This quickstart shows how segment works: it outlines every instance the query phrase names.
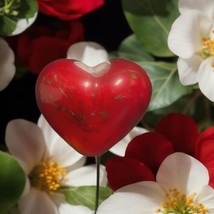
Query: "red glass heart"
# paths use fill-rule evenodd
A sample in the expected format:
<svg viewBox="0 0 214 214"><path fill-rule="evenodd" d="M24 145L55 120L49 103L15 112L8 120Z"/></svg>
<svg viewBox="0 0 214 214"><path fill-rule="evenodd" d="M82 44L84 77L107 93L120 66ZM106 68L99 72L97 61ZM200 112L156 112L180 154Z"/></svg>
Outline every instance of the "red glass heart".
<svg viewBox="0 0 214 214"><path fill-rule="evenodd" d="M80 153L86 156L97 156L102 154L108 150L126 135L142 118L149 104L151 96L151 83L145 71L138 65L131 61L123 59L113 59L107 62L102 63L94 67L89 67L75 60L67 59L60 59L48 64L42 71L37 79L36 88L36 97L38 106L41 112L52 127L64 140Z"/></svg>

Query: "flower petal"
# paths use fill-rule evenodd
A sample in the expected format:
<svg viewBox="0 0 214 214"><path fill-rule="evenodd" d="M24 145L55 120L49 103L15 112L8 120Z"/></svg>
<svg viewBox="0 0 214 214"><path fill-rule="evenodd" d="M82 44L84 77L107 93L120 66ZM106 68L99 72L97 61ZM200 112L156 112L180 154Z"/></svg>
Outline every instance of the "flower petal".
<svg viewBox="0 0 214 214"><path fill-rule="evenodd" d="M179 0L178 3L178 7L180 12L182 13L189 10L194 9L195 9L202 12L207 15L210 19L213 19L214 15L213 0Z"/></svg>
<svg viewBox="0 0 214 214"><path fill-rule="evenodd" d="M36 12L33 17L27 19L23 18L19 19L17 22L17 24L15 30L12 32L12 36L17 35L21 33L31 26L35 21L37 17L38 13Z"/></svg>
<svg viewBox="0 0 214 214"><path fill-rule="evenodd" d="M77 186L96 185L96 166L94 165L88 165L74 170L68 173L67 176L68 180L66 182L66 186ZM107 182L107 180L105 168L103 165L100 165L100 186L106 186Z"/></svg>
<svg viewBox="0 0 214 214"><path fill-rule="evenodd" d="M182 152L193 155L194 151L194 146L198 136L199 136L199 132L198 127L196 123L191 117L178 113L170 113L161 119L156 126L156 131L164 136L170 141L172 142L174 146L174 150L177 152Z"/></svg>
<svg viewBox="0 0 214 214"><path fill-rule="evenodd" d="M155 213L156 208L160 208L160 204L163 200L165 195L162 189L157 183L153 182L140 182L133 184L129 185L122 188L117 191L107 199L101 203L101 204L98 208L97 214L148 214Z"/></svg>
<svg viewBox="0 0 214 214"><path fill-rule="evenodd" d="M207 98L213 102L214 102L214 94L212 90L213 89L214 81L214 57L210 57L206 59L201 65L198 72L198 79L199 87L202 92Z"/></svg>
<svg viewBox="0 0 214 214"><path fill-rule="evenodd" d="M62 139L52 128L48 123L44 117L45 116L41 115L38 121L38 125L41 129L43 133L45 138L46 152L46 158L47 158L52 161L57 161L59 165L63 166L64 167L68 167L72 166L72 169L77 168L73 165L77 164L77 166L79 166L79 162L82 158L81 164L83 165L86 159L86 158L75 150Z"/></svg>
<svg viewBox="0 0 214 214"><path fill-rule="evenodd" d="M83 42L74 43L74 44L70 46L67 52L67 58L70 59L75 59L85 64L85 65L93 67L103 62L108 60L108 53L103 46L95 42L87 42L83 41Z"/></svg>
<svg viewBox="0 0 214 214"><path fill-rule="evenodd" d="M48 158L49 156L50 160L57 161L59 165L63 166L64 167L72 167L72 169L79 167L81 165L79 164L80 162L82 167L83 166L86 160L86 157L82 155L78 152L75 150L63 140L59 138L57 142L54 143L56 144L52 144L52 147L48 147L49 153Z"/></svg>
<svg viewBox="0 0 214 214"><path fill-rule="evenodd" d="M125 151L127 147L127 146L132 139L138 135L142 134L146 132L147 132L147 130L143 128L135 126L126 136L110 149L110 153L111 152L119 156L123 156L125 155Z"/></svg>
<svg viewBox="0 0 214 214"><path fill-rule="evenodd" d="M59 208L59 214L69 214L67 213L74 214L93 214L94 212L88 208L83 206L74 206L67 203L64 203L60 205Z"/></svg>
<svg viewBox="0 0 214 214"><path fill-rule="evenodd" d="M201 133L196 142L195 149L195 157L200 160L200 161L204 163L214 160L214 127L210 127Z"/></svg>
<svg viewBox="0 0 214 214"><path fill-rule="evenodd" d="M155 180L154 176L152 172L146 165L141 162L134 159L129 158L125 157L111 157L106 163L106 167L108 182L111 187L114 191L124 186L138 182L143 181L153 181Z"/></svg>
<svg viewBox="0 0 214 214"><path fill-rule="evenodd" d="M207 170L202 163L190 156L183 153L172 153L174 154L168 156L162 163L158 171L156 179L157 179L157 182L161 184L164 188L168 189L172 188L176 188L182 192L182 193L186 193L189 195L194 193L195 191L196 193L200 192L203 186L208 184L209 178L208 172Z"/></svg>
<svg viewBox="0 0 214 214"><path fill-rule="evenodd" d="M212 39L214 39L214 25L213 23L212 29L210 31L209 37ZM214 12L213 11L213 16L214 16ZM213 18L214 21L214 17Z"/></svg>
<svg viewBox="0 0 214 214"><path fill-rule="evenodd" d="M171 51L180 57L184 59L187 59L193 56L200 48L203 36L205 36L209 35L210 28L212 23L206 16L199 12L195 10L189 10L186 12L181 14L175 21L172 25L168 38L168 45Z"/></svg>
<svg viewBox="0 0 214 214"><path fill-rule="evenodd" d="M26 195L27 194L28 194L31 189L31 186L30 181L28 176L26 174L25 179L25 186L23 191L21 197Z"/></svg>
<svg viewBox="0 0 214 214"><path fill-rule="evenodd" d="M58 214L58 211L56 206L52 201L46 192L41 191L34 188L32 188L28 194L21 198L20 199L18 205L19 205L19 209L22 214L47 214L49 213L54 214Z"/></svg>
<svg viewBox="0 0 214 214"><path fill-rule="evenodd" d="M207 185L205 186L204 186L200 193L197 195L196 200L200 203L204 205L209 211L208 213L214 213L214 189L211 187Z"/></svg>
<svg viewBox="0 0 214 214"><path fill-rule="evenodd" d="M157 171L160 165L165 158L170 154L174 152L173 145L172 143L163 136L161 134L152 132L148 132L134 138L129 144L126 151L125 157L131 158L139 161L145 164L150 167L151 170L156 174Z"/></svg>
<svg viewBox="0 0 214 214"><path fill-rule="evenodd" d="M43 136L41 131L37 125L31 122L21 119L16 119L11 121L7 124L6 131L6 144L9 150L9 151L12 155L25 163L25 169L27 174L31 171L34 166L41 161L45 151L45 145Z"/></svg>
<svg viewBox="0 0 214 214"><path fill-rule="evenodd" d="M190 85L194 84L198 82L198 70L202 61L202 58L198 55L196 54L191 57L192 58L186 59L179 58L177 62L178 71L179 77L181 84L186 85Z"/></svg>
<svg viewBox="0 0 214 214"><path fill-rule="evenodd" d="M214 127L211 127L201 133L196 142L195 149L195 158L202 162L206 167L208 170L210 179L209 184L210 185L213 187L214 187Z"/></svg>
<svg viewBox="0 0 214 214"><path fill-rule="evenodd" d="M60 137L52 128L46 120L42 114L41 114L38 120L37 124L40 129L41 129L44 136L45 142L49 144L47 145L50 146L50 143L56 142Z"/></svg>
<svg viewBox="0 0 214 214"><path fill-rule="evenodd" d="M0 39L0 91L7 87L7 86L10 82L14 76L15 75L15 71L16 69L14 64L15 60L15 57L13 51L9 46L5 40L1 38Z"/></svg>
<svg viewBox="0 0 214 214"><path fill-rule="evenodd" d="M57 193L52 194L51 197L51 198L54 202L58 208L59 212L59 214L91 214L94 212L88 208L84 206L76 206L72 205L67 202L66 201L66 200L64 195L56 192Z"/></svg>

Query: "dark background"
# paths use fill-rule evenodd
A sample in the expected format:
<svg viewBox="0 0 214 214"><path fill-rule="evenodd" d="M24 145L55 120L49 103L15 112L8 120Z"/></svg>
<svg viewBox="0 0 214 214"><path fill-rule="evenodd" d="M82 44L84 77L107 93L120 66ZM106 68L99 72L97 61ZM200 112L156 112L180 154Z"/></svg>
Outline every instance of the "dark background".
<svg viewBox="0 0 214 214"><path fill-rule="evenodd" d="M94 41L101 44L109 51L113 51L117 49L121 41L126 37L131 34L131 30L124 16L122 9L121 0L106 0L104 5L98 9L86 15L79 20L84 24L85 32L85 41ZM13 119L20 118L28 120L33 122L37 122L40 113L36 103L35 96L35 86L37 75L33 74L30 72L19 78L14 78L10 84L4 90L0 92L0 147L2 149L4 149L5 135L5 129L8 122Z"/></svg>

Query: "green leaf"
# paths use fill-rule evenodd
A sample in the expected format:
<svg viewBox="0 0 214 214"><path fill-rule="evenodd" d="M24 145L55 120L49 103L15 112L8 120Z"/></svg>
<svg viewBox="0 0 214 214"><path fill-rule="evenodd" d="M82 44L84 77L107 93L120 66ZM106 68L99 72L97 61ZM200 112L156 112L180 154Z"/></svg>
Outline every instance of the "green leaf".
<svg viewBox="0 0 214 214"><path fill-rule="evenodd" d="M7 5L10 4L6 1L1 5L2 9L6 4L9 8L8 7L9 12L7 14L3 9L2 12L0 15L0 35L3 36L11 36L17 25L18 20L23 19L28 19L33 17L38 11L38 6L37 1L33 0L20 0L22 1L15 0L10 6L10 7Z"/></svg>
<svg viewBox="0 0 214 214"><path fill-rule="evenodd" d="M135 61L154 61L154 58L147 52L143 46L138 40L134 34L133 34L124 39L120 45L117 52L118 57L123 58L124 58Z"/></svg>
<svg viewBox="0 0 214 214"><path fill-rule="evenodd" d="M37 1L33 0L22 0L21 3L20 7L20 11L18 17L21 18L29 19L29 18L33 17L38 10L38 6Z"/></svg>
<svg viewBox="0 0 214 214"><path fill-rule="evenodd" d="M179 112L185 114L187 114L187 112L184 112L185 108L189 105L189 101L190 103L193 96L194 98L194 94L192 93L187 95L186 95L177 100L170 105L166 107L157 109L153 111L147 111L142 121L141 122L144 127L150 127L147 129L152 130L154 130L156 126L160 119L161 119L168 114L169 114L172 112ZM194 108L194 104L193 106L190 108ZM188 114L190 113L189 111ZM189 115L192 116L194 115ZM192 112L192 109L191 110Z"/></svg>
<svg viewBox="0 0 214 214"><path fill-rule="evenodd" d="M143 45L147 51L155 56L162 57L170 57L175 55L169 50L167 42L168 35L172 24L179 14L177 4L177 0L122 0L122 3L125 16L131 28L136 36Z"/></svg>
<svg viewBox="0 0 214 214"><path fill-rule="evenodd" d="M82 205L87 207L94 211L95 207L95 203L96 191L96 186L82 186L80 187L74 187L65 189L61 189L60 192L64 194L66 199L68 202L69 203L73 205ZM99 204L104 200L109 197L112 193L112 191L110 188L106 187L100 187L99 200Z"/></svg>
<svg viewBox="0 0 214 214"><path fill-rule="evenodd" d="M148 75L152 83L152 96L150 104L148 109L149 111L165 107L171 104L177 100L181 97L187 94L191 93L192 89L191 87L181 85L178 75L176 63L156 62L140 62L142 63L137 63L139 64L144 68Z"/></svg>
<svg viewBox="0 0 214 214"><path fill-rule="evenodd" d="M18 163L12 156L7 153L0 151L0 202L0 210L2 213L5 212L13 207L17 202L23 191L25 184L25 176L24 172Z"/></svg>
<svg viewBox="0 0 214 214"><path fill-rule="evenodd" d="M2 36L6 36L11 35L14 30L15 30L16 26L16 21L7 16L0 16L0 35Z"/></svg>

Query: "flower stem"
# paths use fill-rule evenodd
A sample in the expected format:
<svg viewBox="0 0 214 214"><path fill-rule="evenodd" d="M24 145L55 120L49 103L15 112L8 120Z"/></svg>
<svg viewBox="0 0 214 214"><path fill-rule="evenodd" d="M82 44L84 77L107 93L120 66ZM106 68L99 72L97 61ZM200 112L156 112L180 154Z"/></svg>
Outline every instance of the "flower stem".
<svg viewBox="0 0 214 214"><path fill-rule="evenodd" d="M96 177L96 197L95 206L95 210L94 214L96 214L99 204L99 190L100 182L99 184L100 178L100 168L101 156L97 156L95 157L96 163L96 172L97 170Z"/></svg>

